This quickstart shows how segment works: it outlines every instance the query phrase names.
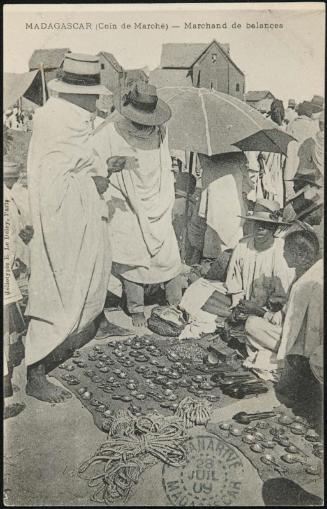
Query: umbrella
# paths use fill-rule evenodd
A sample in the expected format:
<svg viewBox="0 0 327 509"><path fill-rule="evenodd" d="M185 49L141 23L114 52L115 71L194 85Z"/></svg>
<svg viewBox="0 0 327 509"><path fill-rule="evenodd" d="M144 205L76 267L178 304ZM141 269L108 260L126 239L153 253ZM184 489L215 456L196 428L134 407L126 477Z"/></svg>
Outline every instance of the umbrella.
<svg viewBox="0 0 327 509"><path fill-rule="evenodd" d="M257 151L268 152L281 153L287 156L287 148L289 142L296 139L285 132L277 128L272 129L262 130L247 137L233 144L243 151Z"/></svg>
<svg viewBox="0 0 327 509"><path fill-rule="evenodd" d="M230 152L237 152L241 149L235 144L259 132L264 132L265 147L260 149L268 152L272 146L275 152L281 152L284 147L292 138L284 132L276 129L276 124L242 101L223 93L203 88L165 86L157 89L158 96L168 104L172 110L172 116L168 124L169 140L170 149L179 149L196 152L210 156ZM276 130L280 134L270 139L270 133ZM278 139L283 139L283 146L278 145Z"/></svg>

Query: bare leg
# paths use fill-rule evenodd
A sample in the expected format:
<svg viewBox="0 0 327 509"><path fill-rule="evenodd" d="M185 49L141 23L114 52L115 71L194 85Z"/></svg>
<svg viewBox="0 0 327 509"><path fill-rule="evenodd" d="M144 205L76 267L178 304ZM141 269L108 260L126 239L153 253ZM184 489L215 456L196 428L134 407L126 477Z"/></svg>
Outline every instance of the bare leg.
<svg viewBox="0 0 327 509"><path fill-rule="evenodd" d="M26 393L31 396L42 401L53 403L58 403L63 402L72 397L71 393L51 383L48 379L45 374L45 365L41 363L37 363L33 365L28 367L27 378Z"/></svg>
<svg viewBox="0 0 327 509"><path fill-rule="evenodd" d="M144 287L142 284L133 282L123 279L123 286L126 297L127 308L132 318L133 326L138 328L147 326L146 319L144 313Z"/></svg>
<svg viewBox="0 0 327 509"><path fill-rule="evenodd" d="M166 300L170 305L175 306L179 305L180 302L182 298L182 277L179 275L165 283L165 288Z"/></svg>

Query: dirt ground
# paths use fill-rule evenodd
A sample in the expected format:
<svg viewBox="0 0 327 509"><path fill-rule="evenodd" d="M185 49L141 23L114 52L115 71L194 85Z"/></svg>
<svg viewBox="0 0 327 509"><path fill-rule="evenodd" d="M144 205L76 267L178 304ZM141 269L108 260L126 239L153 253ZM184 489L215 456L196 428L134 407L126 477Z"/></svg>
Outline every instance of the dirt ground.
<svg viewBox="0 0 327 509"><path fill-rule="evenodd" d="M10 401L23 401L26 405L25 410L17 417L4 420L4 505L9 506L92 506L101 505L90 501L91 491L86 482L78 477L77 470L82 461L91 456L99 444L104 441L105 435L94 425L92 416L75 396L63 404L45 404L24 394L25 380L25 365L15 369L14 382L18 389ZM144 474L132 493L127 503L120 505L137 506L171 506L164 490L162 480L162 464L158 463ZM212 416L212 422L219 422L230 418L237 412L242 410L250 412L268 410L279 404L273 391L255 398L238 401L223 409L217 409ZM264 505L261 493L262 482L252 464L243 456L243 462L245 474L242 491L233 505L254 506ZM129 318L121 312L113 312L108 318L121 326L130 327ZM322 483L312 481L302 488L322 497ZM195 435L204 433L204 428L198 427L192 431ZM100 345L101 341L92 340ZM53 378L55 384L61 384Z"/></svg>

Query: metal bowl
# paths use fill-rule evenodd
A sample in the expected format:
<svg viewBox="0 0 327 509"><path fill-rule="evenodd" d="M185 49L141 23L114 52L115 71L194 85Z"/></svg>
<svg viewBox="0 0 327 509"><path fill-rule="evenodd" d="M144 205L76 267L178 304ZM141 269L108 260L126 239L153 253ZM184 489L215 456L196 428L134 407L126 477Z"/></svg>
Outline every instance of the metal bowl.
<svg viewBox="0 0 327 509"><path fill-rule="evenodd" d="M231 424L227 422L224 422L220 424L219 427L220 429L225 430L223 431L229 430L232 425Z"/></svg>
<svg viewBox="0 0 327 509"><path fill-rule="evenodd" d="M205 397L208 402L214 403L220 401L220 399L221 399L219 395L211 394L206 394L206 396Z"/></svg>
<svg viewBox="0 0 327 509"><path fill-rule="evenodd" d="M304 424L298 423L296 423L292 425L291 428L290 427L292 433L298 435L304 435L306 432L306 428L302 425Z"/></svg>
<svg viewBox="0 0 327 509"><path fill-rule="evenodd" d="M241 436L242 434L242 430L240 428L232 426L229 431L230 431L230 434L234 436Z"/></svg>
<svg viewBox="0 0 327 509"><path fill-rule="evenodd" d="M142 400L146 399L146 395L142 393L139 393L135 395L136 399L141 400Z"/></svg>
<svg viewBox="0 0 327 509"><path fill-rule="evenodd" d="M283 425L289 425L293 423L294 422L294 418L290 417L286 415L283 415L278 418L278 422Z"/></svg>
<svg viewBox="0 0 327 509"><path fill-rule="evenodd" d="M254 435L250 434L245 434L247 435L243 436L242 440L243 442L248 444L252 444L256 443L256 437L255 439Z"/></svg>
<svg viewBox="0 0 327 509"><path fill-rule="evenodd" d="M257 443L255 443L251 445L250 448L253 452L258 453L263 453L264 451L263 447L259 444Z"/></svg>

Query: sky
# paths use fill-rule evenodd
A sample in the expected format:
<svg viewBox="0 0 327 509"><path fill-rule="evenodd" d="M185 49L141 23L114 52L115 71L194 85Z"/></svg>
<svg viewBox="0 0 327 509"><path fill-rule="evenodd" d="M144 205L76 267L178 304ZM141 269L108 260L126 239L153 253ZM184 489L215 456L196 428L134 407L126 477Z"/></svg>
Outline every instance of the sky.
<svg viewBox="0 0 327 509"><path fill-rule="evenodd" d="M69 47L73 52L95 54L103 50L113 54L124 68L146 67L153 69L159 66L162 44L170 42L191 43L199 42L208 44L214 39L221 43L230 43L230 56L246 75L246 90L270 90L275 96L285 101L292 97L298 102L304 99L310 100L314 94L324 95L325 29L324 3L281 3L257 4L253 2L248 4L172 4L106 5L102 4L6 5L4 9L4 72L28 72L28 60L35 49ZM26 23L42 23L67 22L92 23L92 30L36 30L26 29ZM122 29L120 24L133 22L168 24L168 30L156 30ZM227 29L184 29L184 23L227 23ZM283 29L246 29L246 23L255 23L283 24ZM97 23L115 23L119 29L97 29ZM243 25L240 29L232 29L233 22Z"/></svg>

